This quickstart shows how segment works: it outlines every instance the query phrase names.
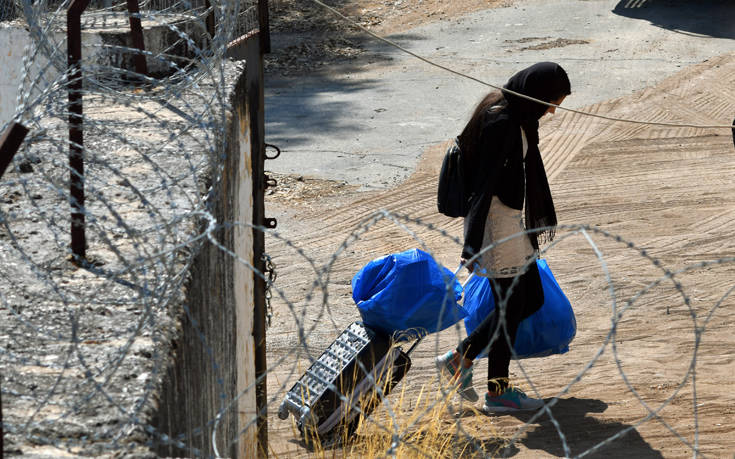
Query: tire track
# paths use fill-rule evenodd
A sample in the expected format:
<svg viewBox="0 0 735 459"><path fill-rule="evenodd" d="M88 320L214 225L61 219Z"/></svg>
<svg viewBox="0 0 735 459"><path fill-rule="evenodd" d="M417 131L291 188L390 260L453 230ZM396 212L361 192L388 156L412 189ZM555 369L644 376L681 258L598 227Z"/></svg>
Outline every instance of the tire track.
<svg viewBox="0 0 735 459"><path fill-rule="evenodd" d="M634 242L674 270L692 263L735 254L731 235L735 219L735 158L729 136L702 129L641 126L595 119L566 112L544 123L542 147L561 224L581 223L595 225ZM658 407L678 385L693 354L694 331L692 318L679 293L668 283L645 294L627 313L615 338L623 368L647 402ZM427 149L415 173L397 188L346 199L334 209L316 202L313 209L299 214L304 231L290 235L293 242L307 250L318 266L329 260L343 240L369 215L382 208L411 215L459 237L463 222L439 215L435 209L435 185L443 148ZM578 311L578 334L568 355L521 362L544 396L550 396L576 375L601 345L610 328L609 285L591 248L581 237L554 248L549 254L558 279ZM730 55L687 69L658 85L630 96L589 106L594 113L664 121L681 120L720 123L735 106L735 93L727 85L735 74L735 59ZM588 435L580 432L596 432L596 442L642 420L643 410L622 383L611 352L607 351L574 392L563 396L561 410L555 411L573 448L582 448ZM698 412L699 437L705 454L734 450L735 442L717 423L732 415L735 398L730 392L734 341L731 297L715 314L702 338L705 344L698 350L698 400L705 404ZM349 323L357 314L349 296L351 276L370 258L417 246L417 241L389 221L381 222L343 252L331 267L328 301L336 324ZM593 233L611 273L619 306L663 273L622 244ZM702 318L717 299L733 286L731 265L676 275L692 298L692 309ZM414 400L419 388L436 375L430 358L458 341L455 331L434 335L412 354L413 368L402 384ZM666 457L690 454L660 423L649 422L628 434L645 447L637 451L660 450ZM693 437L692 391L690 381L662 414L683 436ZM321 350L336 333L330 321L312 322L321 308L319 301L300 301L306 325L319 324L309 337L308 345ZM460 247L436 231L408 225L451 269ZM285 355L298 340L288 324L276 324L268 348ZM282 243L269 241L268 250L289 257L286 271L312 273L305 260L296 259ZM512 436L523 422L509 416L492 420L501 436ZM602 402L604 414L573 413L575 399ZM283 287L289 298L298 298L313 279L298 279ZM480 429L487 426L487 417L464 417L463 425ZM293 438L287 424L273 419L275 436ZM286 384L301 374L288 376L288 368L277 368L276 373ZM295 444L283 446L299 458L306 454ZM516 365L511 365L512 376L523 379Z"/></svg>
<svg viewBox="0 0 735 459"><path fill-rule="evenodd" d="M560 122L564 128L560 128L554 132L549 143L541 146L543 152L549 152L544 160L549 178L551 184L558 174L590 140L596 132L601 127L599 121L577 113L571 113L570 116L565 116ZM585 109L593 113L598 113L602 104L597 104Z"/></svg>
<svg viewBox="0 0 735 459"><path fill-rule="evenodd" d="M708 233L715 233L728 227L731 228L735 228L735 211L731 210L725 210L721 212L714 214L710 217L701 221L700 226L701 231Z"/></svg>

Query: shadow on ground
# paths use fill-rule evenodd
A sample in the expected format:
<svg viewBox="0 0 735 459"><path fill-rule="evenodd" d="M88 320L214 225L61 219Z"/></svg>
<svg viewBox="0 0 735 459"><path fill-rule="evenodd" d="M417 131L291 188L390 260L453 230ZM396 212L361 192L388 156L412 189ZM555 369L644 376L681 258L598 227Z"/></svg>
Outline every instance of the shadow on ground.
<svg viewBox="0 0 735 459"><path fill-rule="evenodd" d="M354 106L347 102L343 102L349 94L364 93L366 98L373 98L385 83L379 80L347 79L340 76L360 72L364 65L391 61L398 50L384 43L370 42L370 50L361 55L359 59L336 59L326 66L319 79L303 77L312 76L317 72L297 73L286 76L274 74L266 74L266 123L269 138L277 138L291 149L312 141L314 132L328 131L336 137L345 136L358 137L366 128L364 117L375 116L375 113L355 113ZM403 45L424 38L411 34L402 34L389 37ZM357 48L365 49L371 38L353 36L351 39Z"/></svg>
<svg viewBox="0 0 735 459"><path fill-rule="evenodd" d="M656 26L686 34L692 34L716 38L735 38L735 21L713 21L712 18L730 17L735 19L735 3L731 0L621 0L612 11L614 13L628 18L646 20Z"/></svg>
<svg viewBox="0 0 735 459"><path fill-rule="evenodd" d="M519 443L531 450L541 450L558 457L567 457L576 456L594 448L600 443L620 434L615 440L585 455L585 457L610 458L662 458L661 453L653 449L641 436L633 426L618 422L603 421L587 414L604 412L608 405L597 399L572 398L560 399L551 409L553 416L559 427L555 426L550 417L545 414L533 422ZM513 416L524 422L530 422L534 413L518 413ZM560 432L564 437L569 450L565 451Z"/></svg>
<svg viewBox="0 0 735 459"><path fill-rule="evenodd" d="M345 112L349 112L349 103L338 100L333 94L341 95L360 92L371 93L380 83L376 81L324 81L316 82L310 79L308 83L300 78L271 78L267 83L267 98L266 119L269 138L277 137L288 144L291 148L309 140L314 132L326 131L334 132L337 137L342 133L360 132L361 124L359 119L345 116Z"/></svg>
<svg viewBox="0 0 735 459"><path fill-rule="evenodd" d="M493 447L485 450L493 453L493 457L512 457L519 453L518 445L523 445L526 451L540 450L557 457L575 457L595 447L602 442L624 431L625 433L608 444L588 453L583 457L628 459L633 458L663 458L662 454L651 447L632 426L617 422L607 422L587 415L591 413L603 413L607 408L608 404L596 399L584 399L572 397L558 400L551 410L555 420L559 426L558 430L547 414L533 420L535 412L500 413L486 416L499 419L505 416L512 416L524 423L528 423L523 434L510 444L511 438L486 440ZM456 415L461 418L465 418L485 415L475 409L467 408ZM565 452L564 441L569 450ZM559 431L564 435L562 442Z"/></svg>

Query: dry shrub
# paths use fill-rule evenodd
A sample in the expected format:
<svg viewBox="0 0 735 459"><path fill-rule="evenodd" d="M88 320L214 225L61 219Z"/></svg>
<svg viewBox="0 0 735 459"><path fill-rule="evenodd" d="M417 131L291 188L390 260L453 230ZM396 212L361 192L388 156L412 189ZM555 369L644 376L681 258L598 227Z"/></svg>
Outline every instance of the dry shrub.
<svg viewBox="0 0 735 459"><path fill-rule="evenodd" d="M485 439L480 440L464 428L461 419L472 416L486 416L473 407L465 404L452 403L456 399L453 392L442 391L435 380L422 386L415 401L411 399L416 392L407 392L407 385L402 385L400 392L390 396L367 418L361 415L356 428L344 428L337 437L329 440L318 439L312 435L308 443L314 458L356 458L393 457L410 459L415 458L480 458L497 456L507 446L507 442L497 436L489 419L480 435Z"/></svg>

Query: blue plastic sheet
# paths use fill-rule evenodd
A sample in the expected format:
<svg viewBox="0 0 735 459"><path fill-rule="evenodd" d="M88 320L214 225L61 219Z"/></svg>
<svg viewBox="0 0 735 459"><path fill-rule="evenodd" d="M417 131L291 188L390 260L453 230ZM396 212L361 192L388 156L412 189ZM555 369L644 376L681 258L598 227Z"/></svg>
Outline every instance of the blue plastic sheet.
<svg viewBox="0 0 735 459"><path fill-rule="evenodd" d="M442 330L462 320L466 315L464 309L457 304L462 294L462 288L452 271L439 265L429 254L417 249L407 251L382 257L371 261L352 278L353 299L357 305L365 325L387 333L410 330L419 331L421 335Z"/></svg>
<svg viewBox="0 0 735 459"><path fill-rule="evenodd" d="M576 334L576 319L570 302L556 281L545 260L536 260L540 275L544 293L544 303L538 311L520 323L517 333L514 348L517 358L545 357L549 355L566 353L569 349L569 345ZM490 281L486 278L478 276L472 276L465 286L465 298L463 306L466 313L465 324L466 331L469 335L492 311L495 307ZM478 358L486 356L483 352ZM503 335L498 339L506 339Z"/></svg>

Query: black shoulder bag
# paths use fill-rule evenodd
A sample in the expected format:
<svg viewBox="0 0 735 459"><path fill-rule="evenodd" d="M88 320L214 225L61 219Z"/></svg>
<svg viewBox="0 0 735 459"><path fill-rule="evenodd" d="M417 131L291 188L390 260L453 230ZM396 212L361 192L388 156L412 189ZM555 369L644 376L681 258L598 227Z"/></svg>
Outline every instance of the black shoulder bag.
<svg viewBox="0 0 735 459"><path fill-rule="evenodd" d="M439 175L438 184L437 201L438 211L443 214L450 217L465 217L468 213L470 206L471 194L468 189L468 182L460 148L456 138L453 143L448 147L444 157Z"/></svg>

